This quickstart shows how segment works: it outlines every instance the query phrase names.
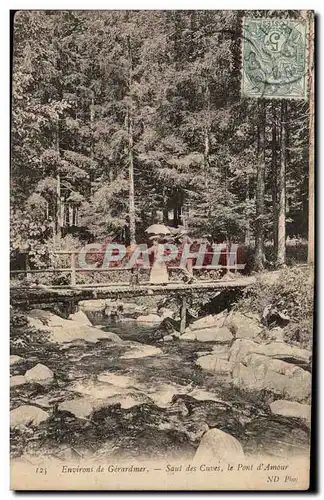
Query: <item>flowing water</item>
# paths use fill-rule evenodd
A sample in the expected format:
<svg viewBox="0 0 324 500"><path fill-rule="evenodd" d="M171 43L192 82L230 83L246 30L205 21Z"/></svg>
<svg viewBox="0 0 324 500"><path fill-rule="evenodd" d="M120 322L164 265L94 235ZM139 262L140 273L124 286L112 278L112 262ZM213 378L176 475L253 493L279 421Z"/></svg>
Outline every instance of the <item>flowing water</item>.
<svg viewBox="0 0 324 500"><path fill-rule="evenodd" d="M243 393L232 387L229 379L224 376L215 375L200 369L195 363L200 352L210 352L215 344L174 340L175 341L154 343L163 351L158 355L136 358L123 357L130 349L129 342L125 344L114 344L104 339L95 344L79 341L67 348L50 344L35 344L32 352L24 350L23 346L14 352L26 358L26 362L13 368L12 375L22 374L37 363L42 363L55 372L55 383L45 387L34 384L23 385L12 389L11 403L13 408L25 404L33 404L49 412L51 417L30 432L13 430L11 446L13 456L19 456L23 453L49 455L64 459L83 457L91 455L109 457L175 458L179 456L192 457L205 429L216 427L232 435L240 441L246 455L271 455L280 457L307 453L310 433L302 420L272 415L269 408L269 395ZM131 407L121 404L118 398L108 405L96 409L86 418L77 418L71 412L59 410L59 404L78 395L70 389L76 384L87 387L88 383L95 383L102 374L123 377L130 381L129 385L141 389L142 398ZM141 327L133 321L111 323L107 321L104 329L115 332L126 341L146 341L151 338L154 328ZM130 388L131 398L137 397L137 392Z"/></svg>

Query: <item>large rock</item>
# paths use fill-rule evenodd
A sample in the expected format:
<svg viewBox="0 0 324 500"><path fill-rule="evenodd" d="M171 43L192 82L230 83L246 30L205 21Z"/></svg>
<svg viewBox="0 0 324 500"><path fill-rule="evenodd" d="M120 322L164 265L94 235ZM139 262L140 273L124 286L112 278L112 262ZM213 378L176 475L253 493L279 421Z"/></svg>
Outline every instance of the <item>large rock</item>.
<svg viewBox="0 0 324 500"><path fill-rule="evenodd" d="M194 389L190 392L188 392L188 396L192 397L197 400L200 401L212 401L227 405L227 403L222 400L212 393L198 388Z"/></svg>
<svg viewBox="0 0 324 500"><path fill-rule="evenodd" d="M80 310L75 313L70 315L68 319L76 322L82 325L88 326L92 326L92 325L86 314L81 310Z"/></svg>
<svg viewBox="0 0 324 500"><path fill-rule="evenodd" d="M259 344L251 340L243 339L236 339L230 349L229 356L229 361L238 363L239 362L243 362L247 355L252 352L257 352L259 347Z"/></svg>
<svg viewBox="0 0 324 500"><path fill-rule="evenodd" d="M311 374L301 368L289 363L279 360L270 358L266 356L253 353L246 357L245 361L245 365L241 363L236 363L233 370L233 384L241 389L254 390L267 390L286 399L301 402L307 401L311 393Z"/></svg>
<svg viewBox="0 0 324 500"><path fill-rule="evenodd" d="M229 342L233 339L233 335L227 327L221 327L219 328L208 328L200 330L195 330L194 332L196 336L196 340L200 341L201 342Z"/></svg>
<svg viewBox="0 0 324 500"><path fill-rule="evenodd" d="M132 346L131 349L121 356L121 359L131 359L148 357L152 356L156 356L162 354L162 350L161 349L154 346L142 344L137 344L139 345Z"/></svg>
<svg viewBox="0 0 324 500"><path fill-rule="evenodd" d="M79 302L78 305L81 311L86 312L101 312L103 313L107 304L107 300L103 299L92 299L90 300L84 300Z"/></svg>
<svg viewBox="0 0 324 500"><path fill-rule="evenodd" d="M197 359L196 364L207 371L222 374L231 374L234 367L234 363L218 358L217 355L211 354L206 356L202 356Z"/></svg>
<svg viewBox="0 0 324 500"><path fill-rule="evenodd" d="M161 408L168 408L173 401L175 395L182 394L188 394L189 386L182 386L175 384L159 384L150 387L146 386L145 391L150 398L157 406ZM138 386L143 388L145 386Z"/></svg>
<svg viewBox="0 0 324 500"><path fill-rule="evenodd" d="M54 376L53 372L49 368L42 364L38 364L31 369L27 371L26 370L25 377L27 381L27 382L36 383L43 385L46 385L52 382L54 378Z"/></svg>
<svg viewBox="0 0 324 500"><path fill-rule="evenodd" d="M15 409L10 412L10 426L13 428L29 425L30 424L36 426L40 424L41 422L45 421L49 418L49 414L41 409L37 407L28 405L24 405Z"/></svg>
<svg viewBox="0 0 324 500"><path fill-rule="evenodd" d="M17 375L15 376L11 376L10 379L10 387L14 387L22 385L27 383L25 376L21 375Z"/></svg>
<svg viewBox="0 0 324 500"><path fill-rule="evenodd" d="M17 355L10 355L10 366L13 366L20 363L24 361L24 358L21 357Z"/></svg>
<svg viewBox="0 0 324 500"><path fill-rule="evenodd" d="M71 385L67 390L86 396L83 401L77 400L73 400L73 403L67 402L59 408L69 411L77 416L77 412L81 415L85 416L90 414L92 410L96 410L102 408L113 405L120 404L121 408L126 409L146 403L152 403L152 401L146 394L139 390L122 386L117 386L109 383L92 381L88 381L84 382L78 382Z"/></svg>
<svg viewBox="0 0 324 500"><path fill-rule="evenodd" d="M215 345L213 348L212 352L207 354L212 354L216 356L217 358L222 359L227 361L229 360L229 356L230 348L228 344L223 344L219 345Z"/></svg>
<svg viewBox="0 0 324 500"><path fill-rule="evenodd" d="M197 340L196 339L196 335L194 331L186 331L185 333L180 336L180 340L193 341Z"/></svg>
<svg viewBox="0 0 324 500"><path fill-rule="evenodd" d="M148 324L160 324L162 321L162 317L156 314L149 314L145 316L140 316L135 320L139 323Z"/></svg>
<svg viewBox="0 0 324 500"><path fill-rule="evenodd" d="M116 343L121 343L123 342L117 334L110 332L104 332L92 326L88 326L83 324L78 324L78 322L64 319L47 311L36 309L29 312L28 317L29 325L35 329L49 333L49 339L51 342L58 343L72 342L76 340L84 340L88 342L95 343L102 339L110 340Z"/></svg>
<svg viewBox="0 0 324 500"><path fill-rule="evenodd" d="M214 315L209 315L201 318L195 321L186 329L185 333L190 332L188 331L200 330L206 328L210 328L212 327L219 328L223 326L226 318L227 317L227 313L226 312L222 312L222 313Z"/></svg>
<svg viewBox="0 0 324 500"><path fill-rule="evenodd" d="M125 388L111 384L97 381L87 380L89 381L79 381L74 383L68 387L68 391L74 392L82 395L91 397L93 399L107 399L111 397L116 395L125 393Z"/></svg>
<svg viewBox="0 0 324 500"><path fill-rule="evenodd" d="M295 346L291 346L285 343L279 342L272 342L264 345L259 345L258 350L254 352L256 352L273 358L290 361L290 362L295 363L302 362L309 363L311 359L312 353L308 350L299 348Z"/></svg>
<svg viewBox="0 0 324 500"><path fill-rule="evenodd" d="M243 362L248 354L255 353L277 359L285 360L298 363L299 362L309 363L311 358L311 351L292 346L282 342L273 342L266 344L260 344L251 340L243 339L236 339L230 350L229 360L235 362Z"/></svg>
<svg viewBox="0 0 324 500"><path fill-rule="evenodd" d="M304 420L309 426L311 419L311 406L309 405L301 404L297 402L293 401L281 400L276 400L270 404L270 408L273 414L286 416L287 417L291 417L300 418Z"/></svg>
<svg viewBox="0 0 324 500"><path fill-rule="evenodd" d="M99 382L101 382L111 384L117 387L131 387L135 383L133 378L129 376L120 374L116 374L111 372L105 372L103 373L98 375L97 378Z"/></svg>
<svg viewBox="0 0 324 500"><path fill-rule="evenodd" d="M94 408L92 402L87 398L78 398L80 399L67 400L62 403L57 407L61 411L66 411L71 413L78 418L85 418L89 417L92 412Z"/></svg>
<svg viewBox="0 0 324 500"><path fill-rule="evenodd" d="M258 336L261 332L263 328L259 325L258 317L255 315L246 315L239 312L232 312L228 317L226 321L226 325L234 334L235 338L252 339Z"/></svg>
<svg viewBox="0 0 324 500"><path fill-rule="evenodd" d="M239 441L232 436L218 429L210 429L204 434L194 457L195 462L206 463L216 463L217 461L226 462L237 462L244 459L244 454L243 449Z"/></svg>

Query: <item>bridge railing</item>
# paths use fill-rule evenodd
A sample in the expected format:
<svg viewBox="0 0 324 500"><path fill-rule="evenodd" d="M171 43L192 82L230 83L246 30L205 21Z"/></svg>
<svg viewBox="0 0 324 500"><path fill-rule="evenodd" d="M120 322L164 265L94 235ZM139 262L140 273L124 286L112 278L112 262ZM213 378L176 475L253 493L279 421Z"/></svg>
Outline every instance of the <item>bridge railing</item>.
<svg viewBox="0 0 324 500"><path fill-rule="evenodd" d="M78 267L77 265L79 250L58 250L52 253L55 255L65 255L70 256L70 267L53 267L34 269L36 268L31 268L29 264L28 253L26 253L25 268L10 270L10 276L17 276L22 275L29 277L34 274L55 274L66 273L70 275L70 287L81 286L88 286L85 284L77 283L77 274L94 273L110 273L120 271L125 271L131 274L137 273L135 274L139 281L139 270L148 270L147 268L138 266L134 269L124 265L117 265L110 267ZM236 261L236 252L227 251L226 253L222 253L222 257L226 257L226 264L210 265L204 267L200 266L192 265L192 270L219 271L223 270L228 271L237 272L238 268ZM93 258L99 255L101 256L105 255L105 251L97 251L97 250L88 254ZM182 270L184 266L174 265L167 265L168 270ZM90 285L101 286L107 285L109 283L93 283ZM213 252L206 252L205 255L212 254L213 256Z"/></svg>

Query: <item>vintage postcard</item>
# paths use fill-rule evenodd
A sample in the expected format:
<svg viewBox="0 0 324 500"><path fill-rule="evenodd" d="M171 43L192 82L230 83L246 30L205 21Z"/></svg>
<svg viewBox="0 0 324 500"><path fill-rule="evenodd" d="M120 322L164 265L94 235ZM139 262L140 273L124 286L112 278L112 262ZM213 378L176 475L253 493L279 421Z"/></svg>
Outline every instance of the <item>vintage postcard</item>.
<svg viewBox="0 0 324 500"><path fill-rule="evenodd" d="M312 483L311 468L312 372L314 280L314 12L293 10L146 10L23 10L12 13L11 159L10 346L10 373L11 489L24 490L307 490Z"/></svg>

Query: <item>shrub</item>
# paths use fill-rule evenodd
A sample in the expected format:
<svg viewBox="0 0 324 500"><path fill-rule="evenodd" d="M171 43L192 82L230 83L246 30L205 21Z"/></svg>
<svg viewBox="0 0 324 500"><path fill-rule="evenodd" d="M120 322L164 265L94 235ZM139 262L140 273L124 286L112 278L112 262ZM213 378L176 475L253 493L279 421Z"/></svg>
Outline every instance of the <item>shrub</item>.
<svg viewBox="0 0 324 500"><path fill-rule="evenodd" d="M267 278L263 278L260 274L260 280L246 289L241 300L236 305L236 309L246 311L257 313L261 317L266 306L270 306L291 319L289 324L285 329L285 335L287 340L299 343L303 346L310 347L312 341L313 319L314 294L313 271L309 268L293 267L291 268L286 268L280 271L279 279L272 283Z"/></svg>

